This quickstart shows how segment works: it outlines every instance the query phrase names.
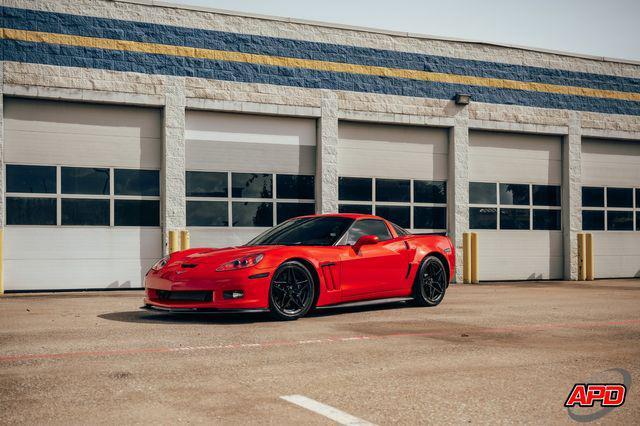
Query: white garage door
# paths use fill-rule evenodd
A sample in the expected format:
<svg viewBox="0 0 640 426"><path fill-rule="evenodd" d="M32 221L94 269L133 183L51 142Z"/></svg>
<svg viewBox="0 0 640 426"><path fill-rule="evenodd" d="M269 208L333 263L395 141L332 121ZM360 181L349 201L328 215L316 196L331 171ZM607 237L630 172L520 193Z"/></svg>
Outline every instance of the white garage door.
<svg viewBox="0 0 640 426"><path fill-rule="evenodd" d="M481 280L559 279L563 277L563 247L561 225L561 137L506 133L471 131L470 136L470 228L479 236L479 276Z"/></svg>
<svg viewBox="0 0 640 426"><path fill-rule="evenodd" d="M186 164L187 226L191 232L191 246L220 247L243 244L264 230L291 217L315 213L316 120L310 119L196 111L188 111L186 126Z"/></svg>
<svg viewBox="0 0 640 426"><path fill-rule="evenodd" d="M339 129L338 160L339 180L339 207L341 212L374 213L408 229L427 231L444 231L448 228L446 211L447 193L446 188L448 160L448 133L446 129L420 127L347 122L340 122Z"/></svg>
<svg viewBox="0 0 640 426"><path fill-rule="evenodd" d="M582 212L583 230L594 234L595 275L598 278L631 277L640 277L640 141L625 141L590 139L585 138L582 142Z"/></svg>
<svg viewBox="0 0 640 426"><path fill-rule="evenodd" d="M161 255L161 234L159 226L159 175L161 148L161 113L157 110L129 107L4 98L5 136L4 156L6 178L5 219L5 285L7 290L89 289L141 287L143 274Z"/></svg>

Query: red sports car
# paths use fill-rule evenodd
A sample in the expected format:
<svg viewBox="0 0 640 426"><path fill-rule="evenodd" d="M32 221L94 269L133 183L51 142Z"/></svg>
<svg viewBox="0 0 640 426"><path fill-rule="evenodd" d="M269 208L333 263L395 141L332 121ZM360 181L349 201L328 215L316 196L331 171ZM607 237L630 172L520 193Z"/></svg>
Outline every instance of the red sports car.
<svg viewBox="0 0 640 426"><path fill-rule="evenodd" d="M293 218L265 232L243 246L219 249L209 248L197 248L173 253L157 262L147 274L145 280L145 308L175 312L212 311L269 311L276 319L293 320L303 316L315 307L333 306L374 299L412 298L417 305L434 306L441 302L454 272L454 249L449 239L441 234L415 235L380 217L358 214L328 214Z"/></svg>

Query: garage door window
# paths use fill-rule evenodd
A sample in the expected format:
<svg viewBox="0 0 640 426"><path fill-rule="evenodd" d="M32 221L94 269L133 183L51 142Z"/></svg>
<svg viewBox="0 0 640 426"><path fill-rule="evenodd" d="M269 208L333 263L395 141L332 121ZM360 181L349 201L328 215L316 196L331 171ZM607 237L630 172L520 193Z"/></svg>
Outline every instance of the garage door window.
<svg viewBox="0 0 640 426"><path fill-rule="evenodd" d="M447 225L446 200L446 181L429 181L410 179L395 179L352 177L339 177L339 211L345 213L353 213L374 214L382 217L407 229L430 230L444 231Z"/></svg>
<svg viewBox="0 0 640 426"><path fill-rule="evenodd" d="M561 230L561 206L560 186L531 184L470 182L469 187L469 198L470 202L469 217L471 229L533 230Z"/></svg>
<svg viewBox="0 0 640 426"><path fill-rule="evenodd" d="M638 202L639 190L631 188L607 187L582 187L582 230L593 231L599 230L604 231L627 231L640 230L640 226L638 222L638 211L639 213Z"/></svg>
<svg viewBox="0 0 640 426"><path fill-rule="evenodd" d="M195 171L186 171L187 220L187 226L200 227L270 227L293 217L315 213L315 187L314 176L307 175Z"/></svg>
<svg viewBox="0 0 640 426"><path fill-rule="evenodd" d="M82 167L7 165L7 192L6 215L8 225L51 225L74 226L159 226L159 172L155 170L140 170Z"/></svg>

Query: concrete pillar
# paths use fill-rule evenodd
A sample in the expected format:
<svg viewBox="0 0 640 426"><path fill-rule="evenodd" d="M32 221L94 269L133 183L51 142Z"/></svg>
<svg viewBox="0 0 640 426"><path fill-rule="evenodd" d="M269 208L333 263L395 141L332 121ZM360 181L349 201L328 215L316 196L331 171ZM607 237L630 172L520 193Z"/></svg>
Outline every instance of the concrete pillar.
<svg viewBox="0 0 640 426"><path fill-rule="evenodd" d="M316 213L329 213L338 212L338 103L336 94L330 91L322 90L321 115L317 122L317 133L316 148L317 152L316 163Z"/></svg>
<svg viewBox="0 0 640 426"><path fill-rule="evenodd" d="M449 133L449 161L447 189L448 207L448 226L449 236L455 246L456 254L456 272L455 283L462 283L463 263L463 233L468 231L469 227L469 116L467 107L456 107L454 119L454 124Z"/></svg>
<svg viewBox="0 0 640 426"><path fill-rule="evenodd" d="M186 102L184 78L168 77L165 94L165 103L163 119L163 154L161 176L161 222L163 233L163 253L168 254L168 230L186 227L185 147L185 108Z"/></svg>
<svg viewBox="0 0 640 426"><path fill-rule="evenodd" d="M564 278L568 280L578 280L578 250L577 233L581 231L582 227L581 204L581 116L579 112L572 112L569 119L568 132L563 141L562 160L562 218L564 253Z"/></svg>

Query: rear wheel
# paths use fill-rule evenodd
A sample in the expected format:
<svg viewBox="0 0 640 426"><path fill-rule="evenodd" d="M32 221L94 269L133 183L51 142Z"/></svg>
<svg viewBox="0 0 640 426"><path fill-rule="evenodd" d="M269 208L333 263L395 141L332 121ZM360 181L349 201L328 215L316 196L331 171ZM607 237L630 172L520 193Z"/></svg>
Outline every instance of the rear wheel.
<svg viewBox="0 0 640 426"><path fill-rule="evenodd" d="M308 270L302 263L295 261L290 261L284 263L278 267L272 278L269 293L269 302L270 312L273 317L279 320L295 320L307 314L313 305L315 295L313 278Z"/></svg>
<svg viewBox="0 0 640 426"><path fill-rule="evenodd" d="M417 305L422 306L436 306L443 300L447 285L447 275L443 264L441 260L434 256L427 256L422 262L414 283L414 300Z"/></svg>

